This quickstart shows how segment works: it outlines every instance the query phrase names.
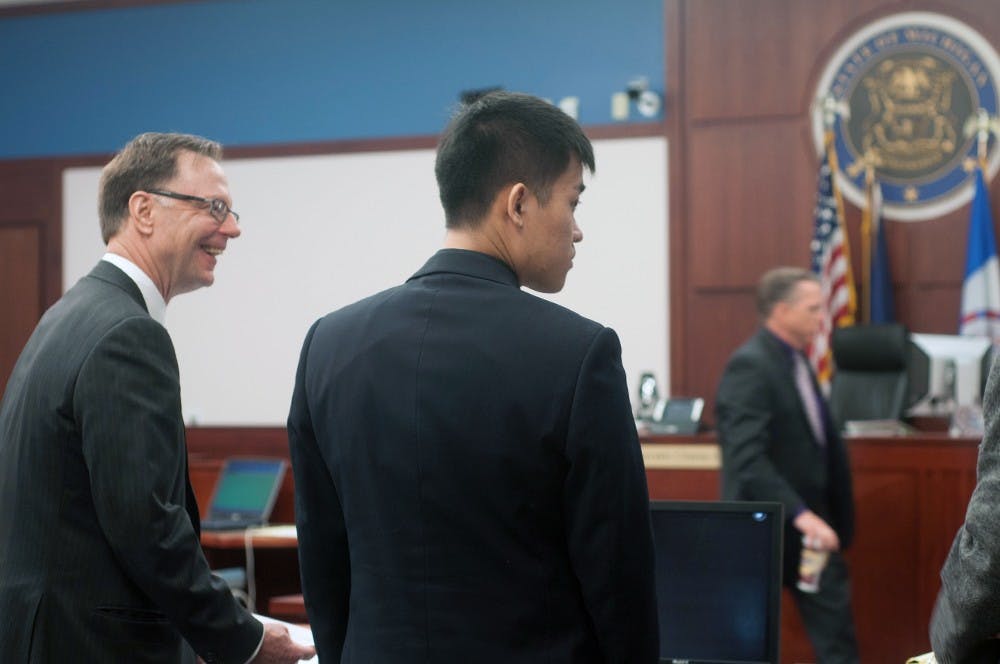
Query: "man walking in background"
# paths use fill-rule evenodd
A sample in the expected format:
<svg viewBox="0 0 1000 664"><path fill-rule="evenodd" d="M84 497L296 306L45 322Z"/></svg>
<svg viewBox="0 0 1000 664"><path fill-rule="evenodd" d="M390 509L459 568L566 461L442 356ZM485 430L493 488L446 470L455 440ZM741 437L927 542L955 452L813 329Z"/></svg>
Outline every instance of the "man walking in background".
<svg viewBox="0 0 1000 664"><path fill-rule="evenodd" d="M718 435L722 453L723 499L782 502L785 514L784 582L791 590L820 664L855 663L859 661L851 606L848 570L840 552L849 545L855 528L852 483L845 445L834 425L803 351L817 334L824 313L821 285L813 273L799 268L783 267L766 272L758 284L757 307L762 327L731 356L725 368L716 400ZM799 587L799 566L803 555L816 557L828 557L817 587Z"/></svg>

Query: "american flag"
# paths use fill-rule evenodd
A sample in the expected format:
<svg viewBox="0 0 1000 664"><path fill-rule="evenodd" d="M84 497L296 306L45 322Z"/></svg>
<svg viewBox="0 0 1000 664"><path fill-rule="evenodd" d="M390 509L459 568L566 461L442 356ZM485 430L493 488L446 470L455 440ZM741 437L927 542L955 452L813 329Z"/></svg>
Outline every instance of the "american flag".
<svg viewBox="0 0 1000 664"><path fill-rule="evenodd" d="M814 213L814 232L810 247L811 251L811 269L820 277L826 308L826 314L820 330L810 346L809 357L821 385L827 389L832 372L832 358L830 348L830 337L833 327L853 324L855 319L856 296L849 254L849 248L844 229L843 204L835 183L834 175L837 165L832 132L827 132L825 139L825 148L819 171L817 201Z"/></svg>

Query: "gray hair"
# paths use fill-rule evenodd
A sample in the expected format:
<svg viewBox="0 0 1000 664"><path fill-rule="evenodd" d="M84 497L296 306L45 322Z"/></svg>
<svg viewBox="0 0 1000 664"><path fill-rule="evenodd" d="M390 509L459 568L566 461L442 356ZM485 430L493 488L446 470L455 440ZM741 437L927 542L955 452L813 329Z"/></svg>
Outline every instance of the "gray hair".
<svg viewBox="0 0 1000 664"><path fill-rule="evenodd" d="M801 268L784 266L772 269L765 273L759 281L757 289L757 311L762 320L767 319L770 315L775 305L780 302L793 302L793 292L798 284L805 281L809 281L820 284L820 279L815 273Z"/></svg>

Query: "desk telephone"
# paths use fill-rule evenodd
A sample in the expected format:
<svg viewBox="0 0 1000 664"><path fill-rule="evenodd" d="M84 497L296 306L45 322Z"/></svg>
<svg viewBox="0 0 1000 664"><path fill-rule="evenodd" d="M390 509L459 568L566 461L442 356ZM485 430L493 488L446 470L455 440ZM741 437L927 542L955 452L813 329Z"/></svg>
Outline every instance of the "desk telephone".
<svg viewBox="0 0 1000 664"><path fill-rule="evenodd" d="M698 431L704 404L703 398L659 398L655 377L650 373L644 373L640 379L639 392L639 407L635 418L652 433L671 434L693 434Z"/></svg>

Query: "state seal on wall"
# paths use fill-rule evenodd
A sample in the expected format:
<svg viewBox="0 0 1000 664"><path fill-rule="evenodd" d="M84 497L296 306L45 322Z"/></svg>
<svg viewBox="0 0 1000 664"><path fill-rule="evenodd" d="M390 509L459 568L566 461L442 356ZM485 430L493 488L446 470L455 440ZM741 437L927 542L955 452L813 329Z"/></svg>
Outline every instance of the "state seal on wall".
<svg viewBox="0 0 1000 664"><path fill-rule="evenodd" d="M909 221L939 217L971 200L974 183L972 171L980 153L977 129L998 115L999 102L997 82L1000 77L1000 58L994 48L972 28L946 15L924 12L905 12L877 20L855 33L837 50L820 77L813 116L813 132L818 152L822 151L826 124L831 122L839 165L837 176L842 193L857 206L865 207L865 165L873 166L882 189L883 217ZM987 172L991 178L1000 166L1000 149L987 156Z"/></svg>

